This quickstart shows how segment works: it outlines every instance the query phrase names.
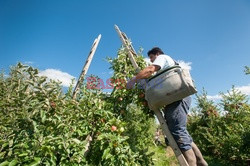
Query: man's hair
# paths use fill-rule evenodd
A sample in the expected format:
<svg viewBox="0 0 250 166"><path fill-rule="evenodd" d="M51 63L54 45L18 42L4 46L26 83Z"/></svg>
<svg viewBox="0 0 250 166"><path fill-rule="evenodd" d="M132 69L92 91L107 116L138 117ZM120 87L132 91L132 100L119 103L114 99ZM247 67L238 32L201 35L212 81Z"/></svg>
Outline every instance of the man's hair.
<svg viewBox="0 0 250 166"><path fill-rule="evenodd" d="M153 48L150 50L149 50L147 54L148 54L148 56L151 54L155 55L158 54L164 54L164 53L159 47L155 47Z"/></svg>

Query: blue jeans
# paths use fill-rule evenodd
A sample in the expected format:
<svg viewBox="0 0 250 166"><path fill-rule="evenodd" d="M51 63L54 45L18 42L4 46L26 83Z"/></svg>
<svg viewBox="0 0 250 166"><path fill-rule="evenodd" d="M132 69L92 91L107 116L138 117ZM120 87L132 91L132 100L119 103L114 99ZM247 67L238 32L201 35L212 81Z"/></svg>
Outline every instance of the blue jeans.
<svg viewBox="0 0 250 166"><path fill-rule="evenodd" d="M179 147L182 151L186 151L192 148L191 145L192 141L193 142L192 138L189 134L187 130L187 114L191 104L191 98L189 95L188 97L170 104L165 107L163 111L164 112L164 116L167 123L168 127L172 134L175 140Z"/></svg>

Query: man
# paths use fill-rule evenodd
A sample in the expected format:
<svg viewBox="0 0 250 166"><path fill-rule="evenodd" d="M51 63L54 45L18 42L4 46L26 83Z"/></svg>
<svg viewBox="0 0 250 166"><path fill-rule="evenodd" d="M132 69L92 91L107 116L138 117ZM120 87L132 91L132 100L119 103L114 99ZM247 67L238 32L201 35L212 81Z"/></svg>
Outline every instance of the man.
<svg viewBox="0 0 250 166"><path fill-rule="evenodd" d="M199 166L204 166L208 165L204 159L200 151L196 145L193 141L187 130L186 126L187 120L187 114L191 104L191 98L189 95L188 97L170 104L165 107L163 111L164 112L164 116L168 125L169 129L183 154L189 165L192 166L198 165ZM157 47L155 47L148 51L148 55L152 64L141 71L127 83L127 88L132 88L134 84L142 79L148 78L154 73L173 66L177 64L170 56L165 55L161 49Z"/></svg>

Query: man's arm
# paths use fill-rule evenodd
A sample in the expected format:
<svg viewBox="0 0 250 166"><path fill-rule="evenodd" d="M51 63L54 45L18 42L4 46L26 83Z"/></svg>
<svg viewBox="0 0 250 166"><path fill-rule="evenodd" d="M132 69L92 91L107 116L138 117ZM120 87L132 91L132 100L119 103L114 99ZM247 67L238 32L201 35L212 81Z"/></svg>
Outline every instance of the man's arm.
<svg viewBox="0 0 250 166"><path fill-rule="evenodd" d="M160 66L156 65L151 65L147 67L139 72L136 76L136 78L137 80L147 78L151 76L152 74L160 69Z"/></svg>
<svg viewBox="0 0 250 166"><path fill-rule="evenodd" d="M127 83L127 89L131 89L135 83L139 81L141 79L147 78L151 76L152 74L160 69L160 66L156 65L152 65L150 66L149 66L142 70L134 77L128 82Z"/></svg>

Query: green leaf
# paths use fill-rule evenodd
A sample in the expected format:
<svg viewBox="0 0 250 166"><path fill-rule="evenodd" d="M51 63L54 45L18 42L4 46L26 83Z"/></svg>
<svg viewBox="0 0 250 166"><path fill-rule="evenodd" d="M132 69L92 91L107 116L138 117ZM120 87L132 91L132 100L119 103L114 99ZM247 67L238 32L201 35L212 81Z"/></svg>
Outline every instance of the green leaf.
<svg viewBox="0 0 250 166"><path fill-rule="evenodd" d="M3 158L6 153L6 151L2 151L4 152L0 152L0 158Z"/></svg>
<svg viewBox="0 0 250 166"><path fill-rule="evenodd" d="M41 158L37 157L35 157L33 162L27 165L30 166L36 166L40 164L41 160Z"/></svg>
<svg viewBox="0 0 250 166"><path fill-rule="evenodd" d="M108 149L105 149L103 154L102 159L107 159L107 155L109 154L110 150L110 148L106 148Z"/></svg>
<svg viewBox="0 0 250 166"><path fill-rule="evenodd" d="M42 110L41 109L40 116L43 124L45 122L46 118L45 112Z"/></svg>
<svg viewBox="0 0 250 166"><path fill-rule="evenodd" d="M4 143L2 146L1 150L8 146L10 144L8 143Z"/></svg>
<svg viewBox="0 0 250 166"><path fill-rule="evenodd" d="M11 161L8 166L15 166L17 163L17 159L16 161L15 159Z"/></svg>
<svg viewBox="0 0 250 166"><path fill-rule="evenodd" d="M78 144L82 143L81 142L81 141L75 138L74 138L71 140Z"/></svg>
<svg viewBox="0 0 250 166"><path fill-rule="evenodd" d="M17 155L20 157L28 156L28 153L23 153L21 154Z"/></svg>
<svg viewBox="0 0 250 166"><path fill-rule="evenodd" d="M1 163L0 166L6 166L10 163L7 161L5 161Z"/></svg>

